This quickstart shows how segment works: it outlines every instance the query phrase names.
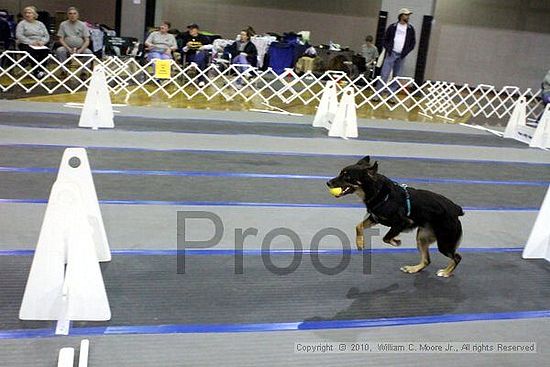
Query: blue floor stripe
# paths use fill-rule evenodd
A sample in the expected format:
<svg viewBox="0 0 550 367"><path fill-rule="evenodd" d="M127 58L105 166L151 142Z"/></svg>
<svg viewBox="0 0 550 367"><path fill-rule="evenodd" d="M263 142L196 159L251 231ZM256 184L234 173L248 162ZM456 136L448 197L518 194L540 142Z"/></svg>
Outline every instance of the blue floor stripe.
<svg viewBox="0 0 550 367"><path fill-rule="evenodd" d="M55 329L51 328L52 329L30 329L10 330L0 331L0 340L5 339L33 339L38 338L51 337L55 336Z"/></svg>
<svg viewBox="0 0 550 367"><path fill-rule="evenodd" d="M315 251L310 249L297 250L285 249L261 250L263 249L235 250L226 248L222 249L197 249L197 248L181 250L171 249L119 249L111 250L111 255L130 256L174 256L178 254L183 254L193 256L232 256L236 254L247 256L259 256L264 254L275 255L291 255L296 253L307 254L317 253L323 255L341 255L345 253L349 253L355 255L359 255L364 253L381 254L406 253L415 253L419 251L415 248L404 248L383 248L360 251L355 249L320 249ZM523 251L523 247L483 247L469 248L465 247L458 250L462 253L518 253ZM22 250L0 250L0 256L30 256L34 254L34 250L30 249ZM434 247L429 250L434 253L439 251Z"/></svg>
<svg viewBox="0 0 550 367"><path fill-rule="evenodd" d="M497 146L472 145L456 143L452 140L441 142L433 142L403 141L399 140L395 141L381 138L364 137L352 139L359 142L369 142L390 143L416 145L445 146L459 146L470 147L493 148L502 148ZM120 131L142 134L148 134L162 132L174 134L199 135L208 136L231 136L242 135L242 133L236 132L201 131L189 130L179 130L175 131L169 130L134 130L126 128L121 128ZM253 133L247 135L271 138L294 139L305 139L309 138L318 139L335 139L325 136L312 137L305 135L284 135L272 133L271 134ZM81 129L76 126L36 126L28 123L19 123L16 125L5 125L7 126L23 128L30 128L54 130L76 131ZM357 130L364 132L373 129L384 129L382 128L360 127ZM287 124L281 124L275 123L274 125L290 126ZM517 149L520 147L506 147ZM307 127L307 124L300 124Z"/></svg>
<svg viewBox="0 0 550 367"><path fill-rule="evenodd" d="M144 334L173 334L196 333L229 333L252 332L293 331L357 328L364 328L448 323L480 321L550 318L550 310L541 310L539 311L527 311L492 313L453 314L407 317L354 320L335 320L277 323L235 324L183 324L161 325L93 327L71 328L70 336L84 336ZM54 331L50 329L31 329L27 330L9 330L0 332L0 339L27 339L51 337Z"/></svg>
<svg viewBox="0 0 550 367"><path fill-rule="evenodd" d="M55 149L62 148L79 147L88 149L101 150L139 151L192 153L207 154L247 154L256 155L279 156L314 157L320 157L329 159L334 158L348 158L351 160L356 160L361 158L365 155L355 154L340 154L318 153L286 152L264 152L241 150L225 150L183 149L142 148L130 147L118 147L70 145L50 144L30 144L19 143L15 144L0 144L0 146L6 146L28 148L48 148ZM497 161L493 160L467 159L443 158L414 157L373 155L370 157L374 159L395 160L408 160L413 161L471 163L482 164L501 164L508 165L512 164L521 165L550 166L550 163L536 162Z"/></svg>
<svg viewBox="0 0 550 367"><path fill-rule="evenodd" d="M208 206L231 207L278 207L301 208L365 208L363 204L358 203L340 204L306 203L277 203L267 202L263 203L257 202L230 202L208 201L168 201L146 200L99 200L99 204L110 205L148 205L171 206ZM493 207L469 207L467 206L462 208L466 211L539 211L540 207L503 207L499 206ZM37 204L45 204L49 201L46 199L19 199L1 198L0 203L14 203Z"/></svg>
<svg viewBox="0 0 550 367"><path fill-rule="evenodd" d="M93 169L91 173L98 174L131 175L156 176L202 177L246 178L293 179L329 180L334 176L318 175L277 174L263 173L229 172L184 171L162 170L123 170L101 169ZM538 186L547 187L550 185L550 181L514 181L492 180L477 180L446 178L433 178L411 177L407 178L397 177L391 177L389 178L400 183L428 183L455 184L496 185ZM58 168L34 167L0 167L0 172L33 173L58 173Z"/></svg>

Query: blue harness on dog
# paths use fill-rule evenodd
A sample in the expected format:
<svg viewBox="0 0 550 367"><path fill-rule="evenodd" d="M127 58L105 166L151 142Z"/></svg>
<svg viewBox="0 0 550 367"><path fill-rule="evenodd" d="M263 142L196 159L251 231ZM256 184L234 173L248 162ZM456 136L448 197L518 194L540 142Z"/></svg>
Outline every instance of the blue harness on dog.
<svg viewBox="0 0 550 367"><path fill-rule="evenodd" d="M408 190L407 189L408 185L404 184L399 185L402 187L405 192L406 198L407 213L406 216L409 217L411 213L411 205L410 194Z"/></svg>
<svg viewBox="0 0 550 367"><path fill-rule="evenodd" d="M401 187L405 192L406 200L406 205L407 211L406 216L410 218L411 210L411 200L409 191L407 189L408 186L406 184L402 184L398 185L396 183L396 185ZM374 206L375 207L369 208L367 205L367 210L374 220L378 222L378 217L371 211L382 205L387 201L390 195L389 193L385 196L384 200Z"/></svg>

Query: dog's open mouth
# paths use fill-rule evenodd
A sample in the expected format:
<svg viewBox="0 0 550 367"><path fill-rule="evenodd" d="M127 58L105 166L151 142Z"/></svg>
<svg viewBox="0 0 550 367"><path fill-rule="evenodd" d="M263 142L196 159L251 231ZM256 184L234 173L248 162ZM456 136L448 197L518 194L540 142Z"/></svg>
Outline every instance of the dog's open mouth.
<svg viewBox="0 0 550 367"><path fill-rule="evenodd" d="M338 198L345 195L352 193L354 190L355 189L351 186L346 186L344 187L333 187L329 188L329 192L335 197Z"/></svg>

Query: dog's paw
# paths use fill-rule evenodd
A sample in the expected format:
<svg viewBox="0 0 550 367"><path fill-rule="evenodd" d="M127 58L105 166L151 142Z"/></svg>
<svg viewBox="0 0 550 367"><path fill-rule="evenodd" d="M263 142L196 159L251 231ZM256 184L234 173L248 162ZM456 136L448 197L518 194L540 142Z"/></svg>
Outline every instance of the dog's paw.
<svg viewBox="0 0 550 367"><path fill-rule="evenodd" d="M399 238L395 237L396 238L386 239L384 238L383 240L384 242L396 247L400 246L401 244L401 240Z"/></svg>
<svg viewBox="0 0 550 367"><path fill-rule="evenodd" d="M437 276L442 277L448 278L449 277L453 275L452 271L448 271L447 269L439 269L436 274Z"/></svg>
<svg viewBox="0 0 550 367"><path fill-rule="evenodd" d="M425 266L421 265L412 265L410 266L404 266L400 268L400 270L406 273L416 273L422 270Z"/></svg>
<svg viewBox="0 0 550 367"><path fill-rule="evenodd" d="M401 240L397 238L395 238L391 240L390 243L392 246L396 246L397 247L401 245Z"/></svg>

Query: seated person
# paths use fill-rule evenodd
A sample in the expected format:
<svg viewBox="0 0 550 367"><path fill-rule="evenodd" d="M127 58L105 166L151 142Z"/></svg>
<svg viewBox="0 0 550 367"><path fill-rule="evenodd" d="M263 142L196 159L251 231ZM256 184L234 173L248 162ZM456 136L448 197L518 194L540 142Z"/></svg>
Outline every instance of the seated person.
<svg viewBox="0 0 550 367"><path fill-rule="evenodd" d="M373 39L371 34L364 38L366 43L361 46L361 53L365 59L365 65L368 73L372 68L378 59L378 50L374 44L372 43Z"/></svg>
<svg viewBox="0 0 550 367"><path fill-rule="evenodd" d="M33 6L28 6L23 9L23 19L18 24L16 28L16 40L19 50L28 52L31 57L30 62L33 68L36 64L35 60L40 63L48 56L49 50L46 46L50 38L47 30L44 24L37 20L38 16L37 9ZM45 76L44 68L40 67L34 70L34 74L37 78L41 78Z"/></svg>
<svg viewBox="0 0 550 367"><path fill-rule="evenodd" d="M254 44L250 41L251 35L250 31L247 29L240 31L239 39L232 44L226 48L225 52L230 54L232 64L249 65L256 67L258 59L257 61L258 52Z"/></svg>
<svg viewBox="0 0 550 367"><path fill-rule="evenodd" d="M62 46L57 48L55 52L58 59L62 62L66 61L69 55L76 54L92 54L91 50L88 48L90 41L90 34L88 28L83 22L79 20L79 11L74 7L70 7L67 11L68 20L61 22L57 35Z"/></svg>
<svg viewBox="0 0 550 367"><path fill-rule="evenodd" d="M154 59L172 59L172 52L177 49L177 45L176 40L173 34L167 33L171 25L168 21L163 21L160 26L159 31L155 31L149 34L145 42L145 47L148 52L147 56L147 60L150 61Z"/></svg>
<svg viewBox="0 0 550 367"><path fill-rule="evenodd" d="M184 46L182 50L185 55L185 62L194 62L201 71L206 67L208 58L208 51L213 47L210 44L210 39L206 36L199 33L199 26L196 24L192 24L188 26L188 31L182 34L181 38Z"/></svg>

